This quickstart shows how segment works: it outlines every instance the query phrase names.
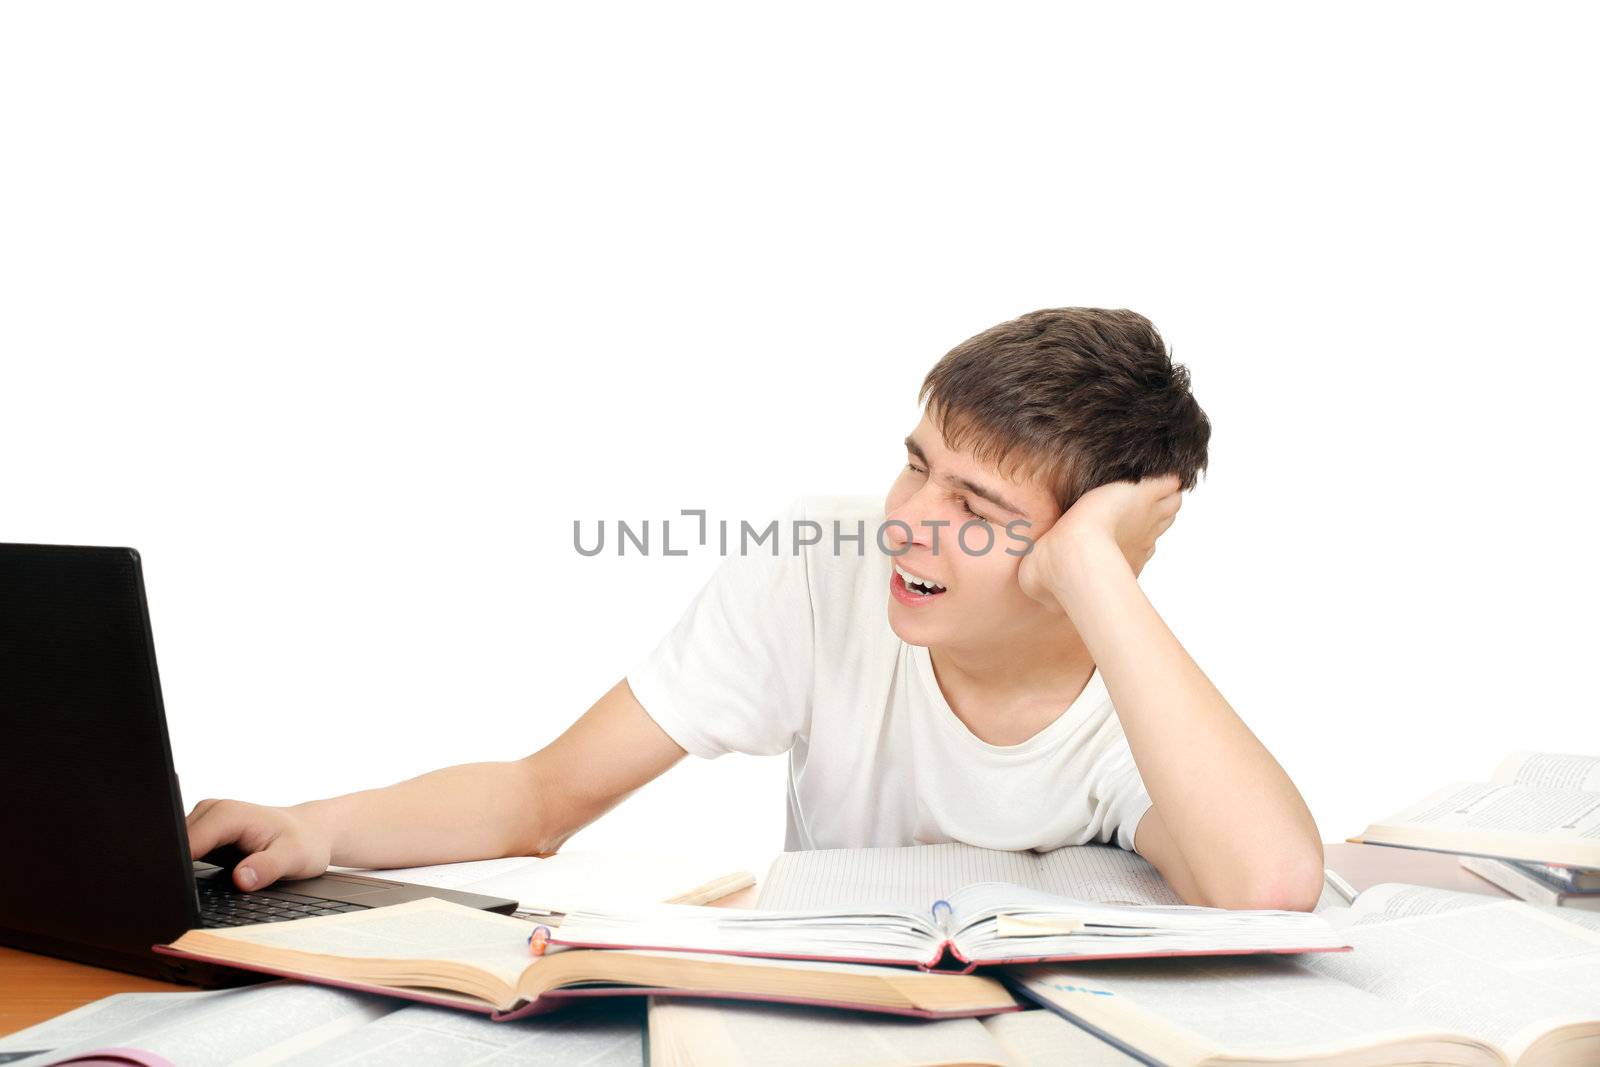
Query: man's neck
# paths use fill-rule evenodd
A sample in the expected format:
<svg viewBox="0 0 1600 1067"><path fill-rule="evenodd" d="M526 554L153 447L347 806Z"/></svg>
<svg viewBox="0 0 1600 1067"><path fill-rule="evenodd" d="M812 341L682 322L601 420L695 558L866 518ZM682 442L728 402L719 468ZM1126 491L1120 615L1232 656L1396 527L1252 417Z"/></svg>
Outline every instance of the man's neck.
<svg viewBox="0 0 1600 1067"><path fill-rule="evenodd" d="M1033 628L1024 635L987 645L928 648L938 683L952 709L976 736L992 744L1007 745L1020 743L1048 726L1082 693L1092 675L1095 666L1081 638L1067 620L1058 626Z"/></svg>

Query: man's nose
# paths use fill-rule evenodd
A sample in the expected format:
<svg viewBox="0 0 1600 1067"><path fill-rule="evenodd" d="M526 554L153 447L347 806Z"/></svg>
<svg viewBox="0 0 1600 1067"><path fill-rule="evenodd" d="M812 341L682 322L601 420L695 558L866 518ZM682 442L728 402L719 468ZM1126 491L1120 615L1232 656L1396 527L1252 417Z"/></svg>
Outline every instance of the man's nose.
<svg viewBox="0 0 1600 1067"><path fill-rule="evenodd" d="M932 517L923 490L919 490L886 516L885 540L894 551L901 554L910 547L930 547L932 530L925 520Z"/></svg>

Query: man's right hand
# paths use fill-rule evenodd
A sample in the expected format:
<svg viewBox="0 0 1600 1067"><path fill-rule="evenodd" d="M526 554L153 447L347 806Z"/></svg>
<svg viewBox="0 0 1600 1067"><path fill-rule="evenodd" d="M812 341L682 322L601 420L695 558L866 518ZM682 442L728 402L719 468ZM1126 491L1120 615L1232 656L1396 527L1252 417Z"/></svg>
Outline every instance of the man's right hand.
<svg viewBox="0 0 1600 1067"><path fill-rule="evenodd" d="M233 845L242 856L232 871L234 884L245 891L259 889L281 879L315 877L334 862L351 868L380 870L518 855L552 855L571 835L687 755L648 714L623 678L553 742L524 759L449 766L393 785L287 807L272 807L231 800L202 800L187 816L191 856L199 860L220 847Z"/></svg>
<svg viewBox="0 0 1600 1067"><path fill-rule="evenodd" d="M278 880L313 877L324 872L331 862L331 837L307 815L304 807L285 808L264 806L232 800L205 799L198 803L186 818L191 857L201 859L219 847L233 845L245 856L231 872L235 886L244 891L260 889Z"/></svg>

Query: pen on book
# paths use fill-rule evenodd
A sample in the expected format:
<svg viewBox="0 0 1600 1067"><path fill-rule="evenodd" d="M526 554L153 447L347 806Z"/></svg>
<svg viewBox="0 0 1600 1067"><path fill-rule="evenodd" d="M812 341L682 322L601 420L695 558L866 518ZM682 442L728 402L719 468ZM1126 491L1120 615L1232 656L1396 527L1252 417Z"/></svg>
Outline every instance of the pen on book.
<svg viewBox="0 0 1600 1067"><path fill-rule="evenodd" d="M534 956L544 956L551 934L550 928L543 925L537 925L528 937L528 943L530 954Z"/></svg>

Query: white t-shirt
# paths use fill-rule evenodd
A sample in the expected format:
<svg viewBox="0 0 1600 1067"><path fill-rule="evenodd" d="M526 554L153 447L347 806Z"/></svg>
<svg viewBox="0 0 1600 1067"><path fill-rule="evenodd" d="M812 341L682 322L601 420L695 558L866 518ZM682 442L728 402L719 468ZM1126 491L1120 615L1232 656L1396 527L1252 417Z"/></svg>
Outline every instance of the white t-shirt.
<svg viewBox="0 0 1600 1067"><path fill-rule="evenodd" d="M1099 670L1064 714L1020 745L998 746L982 741L955 715L937 683L927 648L902 642L887 623L888 585L893 559L875 545L884 513L881 499L866 497L799 498L779 521L778 536L739 554L739 522L728 521L727 557L659 644L625 675L639 702L667 734L692 755L709 758L732 752L768 755L789 752L787 850L960 842L1002 850L1047 849L1099 840L1132 850L1137 825L1150 803ZM797 518L821 525L821 543L795 550Z"/></svg>

